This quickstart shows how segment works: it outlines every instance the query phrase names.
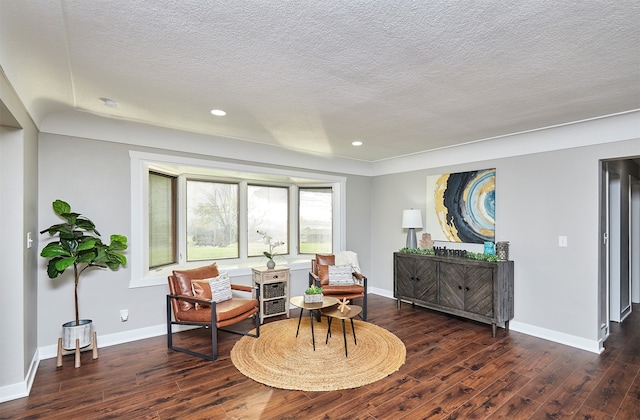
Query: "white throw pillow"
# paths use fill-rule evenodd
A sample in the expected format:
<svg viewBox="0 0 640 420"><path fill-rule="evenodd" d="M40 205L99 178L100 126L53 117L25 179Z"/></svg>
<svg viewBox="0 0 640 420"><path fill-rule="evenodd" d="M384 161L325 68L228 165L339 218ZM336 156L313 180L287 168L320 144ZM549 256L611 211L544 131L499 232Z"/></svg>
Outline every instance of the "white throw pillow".
<svg viewBox="0 0 640 420"><path fill-rule="evenodd" d="M350 265L338 265L340 266L333 265L328 266L329 278L329 285L350 285L354 284L353 275L353 267Z"/></svg>
<svg viewBox="0 0 640 420"><path fill-rule="evenodd" d="M228 300L232 298L232 293L229 275L228 276L228 272L222 272L216 277L208 279L211 290L212 300L216 302L220 302Z"/></svg>

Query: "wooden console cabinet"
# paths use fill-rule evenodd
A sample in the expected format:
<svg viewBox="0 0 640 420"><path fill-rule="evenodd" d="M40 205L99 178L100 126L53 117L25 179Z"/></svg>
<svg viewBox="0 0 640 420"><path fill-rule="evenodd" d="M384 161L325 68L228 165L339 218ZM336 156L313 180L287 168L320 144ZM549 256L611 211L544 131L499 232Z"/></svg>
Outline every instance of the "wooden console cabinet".
<svg viewBox="0 0 640 420"><path fill-rule="evenodd" d="M495 338L497 326L504 327L508 333L509 322L514 316L514 261L489 262L477 261L460 257L445 257L402 253L396 252L394 256L394 294L400 311L400 302L404 300L413 304L486 323L492 324L492 333Z"/></svg>

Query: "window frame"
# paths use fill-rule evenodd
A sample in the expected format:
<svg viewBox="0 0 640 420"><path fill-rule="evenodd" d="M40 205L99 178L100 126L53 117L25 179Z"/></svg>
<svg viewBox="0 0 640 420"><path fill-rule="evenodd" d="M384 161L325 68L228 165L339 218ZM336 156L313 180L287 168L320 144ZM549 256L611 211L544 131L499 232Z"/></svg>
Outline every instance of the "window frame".
<svg viewBox="0 0 640 420"><path fill-rule="evenodd" d="M297 188L296 195L297 197L296 202L299 213L300 205L300 196L301 190L324 189L330 189L332 196L332 211L331 228L332 234L335 233L334 219L335 205L334 203L335 199L335 192L332 187L325 185L304 185ZM296 246L300 255L305 255L310 256L315 254L313 253L300 253L300 233L301 221L298 213L297 221L297 225ZM333 240L331 253L333 253L335 249L335 242Z"/></svg>
<svg viewBox="0 0 640 420"><path fill-rule="evenodd" d="M188 182L199 182L232 185L237 186L237 209L236 207L237 216L236 225L238 229L237 237L238 257L234 258L223 258L217 261L228 260L233 260L241 257L241 251L242 243L240 239L240 222L241 216L240 212L241 204L240 204L244 189L241 182L237 180L231 180L224 178L201 177L197 175L183 174L180 178L184 179L184 183L185 199L182 203L184 204L184 234L178 234L178 243L182 244L184 241L184 258L182 259L178 258L179 265L182 261L187 264L196 264L209 261L213 261L213 259L189 260L188 253L188 246L187 241L182 239L187 235L188 228L187 223L187 198Z"/></svg>
<svg viewBox="0 0 640 420"><path fill-rule="evenodd" d="M246 244L247 258L254 258L259 257L260 254L252 256L248 255L249 251L249 243L248 238L249 222L248 218L249 206L248 200L249 196L248 191L250 187L282 188L287 190L287 233L286 238L274 238L274 240L285 240L286 253L281 249L275 250L278 255L290 255L293 244L291 242L292 221L291 214L291 192L294 185L283 185L275 183L262 182L258 182L251 180L247 180L246 184L247 190L247 194L245 194L247 201L247 209L245 213L247 216L246 222L248 227L244 230L247 232L247 240Z"/></svg>
<svg viewBox="0 0 640 420"><path fill-rule="evenodd" d="M179 259L178 255L179 251L176 245L178 240L178 225L179 223L176 206L176 199L178 192L178 178L179 177L150 169L148 173L148 176L154 175L166 178L170 180L171 198L172 199L171 206L172 229L171 230L171 243L173 246L172 254L173 262L165 263L154 266L150 266L151 262L151 257L149 252L149 259L147 265L149 265L149 270L154 270L165 266L174 265ZM150 214L148 210L146 214Z"/></svg>
<svg viewBox="0 0 640 420"><path fill-rule="evenodd" d="M217 261L220 268L229 272L231 277L251 275L251 268L264 264L264 257L248 257L246 247L247 237L246 204L246 184L254 184L281 186L289 185L289 240L289 255L278 256L285 259L284 263L293 269L307 269L309 264L309 254L299 254L297 243L299 221L298 208L298 186L313 187L331 187L333 191L333 220L332 235L334 251L344 249L346 241L346 177L312 172L298 171L280 168L231 162L213 159L196 158L144 152L130 150L131 186L131 238L129 249L129 263L131 270L130 288L166 285L167 277L173 270L194 268L215 260L204 260L193 262L186 262L186 242L181 239L185 234L186 218L186 207L185 200L187 175L191 179L208 179L210 175L188 174L182 171L183 168L200 168L204 171L219 171L236 176L227 175L228 179L240 182L239 237L240 257L236 259L223 259ZM178 263L149 270L148 201L149 170L178 177L178 203L176 207L178 222ZM215 181L224 179L215 175Z"/></svg>

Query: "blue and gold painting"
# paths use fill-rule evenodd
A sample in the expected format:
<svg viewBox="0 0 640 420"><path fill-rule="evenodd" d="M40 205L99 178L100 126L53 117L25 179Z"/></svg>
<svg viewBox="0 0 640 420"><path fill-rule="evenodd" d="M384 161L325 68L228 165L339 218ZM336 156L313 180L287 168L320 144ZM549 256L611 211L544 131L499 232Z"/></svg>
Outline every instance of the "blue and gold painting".
<svg viewBox="0 0 640 420"><path fill-rule="evenodd" d="M427 177L426 231L430 233L433 240L453 242L475 243L494 242L495 238L495 177L496 173L495 168L482 170L457 173L442 174Z"/></svg>

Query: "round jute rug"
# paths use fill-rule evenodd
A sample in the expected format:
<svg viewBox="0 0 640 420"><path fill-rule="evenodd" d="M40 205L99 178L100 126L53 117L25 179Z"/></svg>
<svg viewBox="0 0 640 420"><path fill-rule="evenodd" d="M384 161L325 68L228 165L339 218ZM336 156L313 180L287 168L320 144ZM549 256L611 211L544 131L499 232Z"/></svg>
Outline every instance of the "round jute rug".
<svg viewBox="0 0 640 420"><path fill-rule="evenodd" d="M243 337L234 346L230 355L232 361L238 370L246 376L256 381L276 388L307 391L328 391L358 387L375 382L395 372L405 363L406 349L401 340L389 331L369 323L354 319L357 346L354 342L350 321L345 322L347 335L348 357L345 356L344 342L340 320L334 319L331 328L331 335L326 345L327 320L324 316L321 323L314 322L316 350L313 350L309 317L304 316L302 320L298 337L296 339L297 318L273 322L260 326L260 338Z"/></svg>

